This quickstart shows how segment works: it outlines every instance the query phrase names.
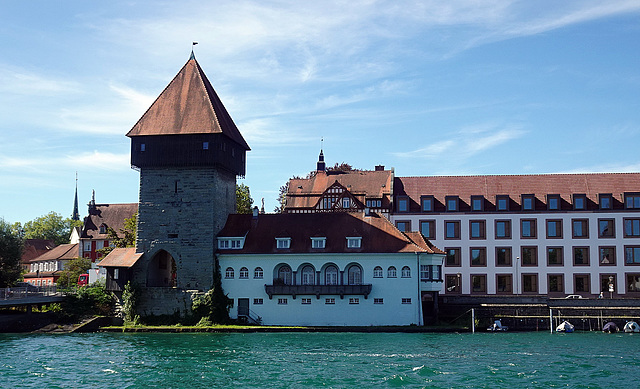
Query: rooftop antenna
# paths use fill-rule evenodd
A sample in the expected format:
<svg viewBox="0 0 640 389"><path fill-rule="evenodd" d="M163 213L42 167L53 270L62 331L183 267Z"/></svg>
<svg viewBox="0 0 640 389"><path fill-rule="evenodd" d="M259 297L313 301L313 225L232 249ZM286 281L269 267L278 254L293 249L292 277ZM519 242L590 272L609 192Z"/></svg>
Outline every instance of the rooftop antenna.
<svg viewBox="0 0 640 389"><path fill-rule="evenodd" d="M195 45L199 44L198 43L197 41L193 41L192 44L192 49L190 57L190 59L195 59L194 50Z"/></svg>

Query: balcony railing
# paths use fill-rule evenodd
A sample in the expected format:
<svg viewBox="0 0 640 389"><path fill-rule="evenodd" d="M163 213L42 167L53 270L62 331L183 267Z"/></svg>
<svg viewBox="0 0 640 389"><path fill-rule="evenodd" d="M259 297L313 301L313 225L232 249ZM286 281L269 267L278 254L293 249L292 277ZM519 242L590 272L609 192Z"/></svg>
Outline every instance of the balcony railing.
<svg viewBox="0 0 640 389"><path fill-rule="evenodd" d="M362 284L358 285L265 285L265 290L271 299L273 295L290 295L295 299L296 295L314 295L319 299L321 295L338 295L342 298L346 295L363 295L366 299L371 292L372 284Z"/></svg>

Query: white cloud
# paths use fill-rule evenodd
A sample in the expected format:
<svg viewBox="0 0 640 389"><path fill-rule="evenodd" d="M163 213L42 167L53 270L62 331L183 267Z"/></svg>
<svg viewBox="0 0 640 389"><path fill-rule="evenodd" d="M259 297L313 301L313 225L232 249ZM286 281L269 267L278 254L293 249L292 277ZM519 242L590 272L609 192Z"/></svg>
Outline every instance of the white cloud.
<svg viewBox="0 0 640 389"><path fill-rule="evenodd" d="M68 169L89 168L93 170L105 171L130 170L130 158L129 153L121 154L97 151L67 155L41 155L30 157L14 157L0 156L0 167L9 171L17 169L28 170L34 172L43 172L60 169Z"/></svg>
<svg viewBox="0 0 640 389"><path fill-rule="evenodd" d="M18 68L0 65L0 93L12 95L24 95L31 96L54 95L62 93L76 93L80 91L80 87L76 82L61 80L55 77L44 74L40 74L36 72Z"/></svg>
<svg viewBox="0 0 640 389"><path fill-rule="evenodd" d="M407 152L396 152L391 154L397 157L404 158L432 159L448 157L458 161L462 161L477 154L494 148L525 135L526 131L515 125L507 126L501 129L483 124L474 128L468 127L458 131L453 138L447 139Z"/></svg>

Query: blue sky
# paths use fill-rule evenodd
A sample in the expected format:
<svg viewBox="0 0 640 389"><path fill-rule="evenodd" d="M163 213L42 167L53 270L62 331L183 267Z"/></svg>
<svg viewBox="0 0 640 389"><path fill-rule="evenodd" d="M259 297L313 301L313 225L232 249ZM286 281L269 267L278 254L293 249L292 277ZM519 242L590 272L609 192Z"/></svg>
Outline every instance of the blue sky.
<svg viewBox="0 0 640 389"><path fill-rule="evenodd" d="M247 184L257 205L263 197L267 211L274 210L279 187L293 175L304 175L315 167L323 136L327 165L343 161L366 170L380 164L395 168L397 176L640 171L640 1L386 1L364 0L307 2L295 1L99 1L37 1L3 2L0 12L0 217L9 222L25 222L53 211L70 217L77 170L81 216L94 189L99 203L138 202L138 174L129 166L129 139L124 136L188 59L194 40L196 57L252 149L247 158Z"/></svg>

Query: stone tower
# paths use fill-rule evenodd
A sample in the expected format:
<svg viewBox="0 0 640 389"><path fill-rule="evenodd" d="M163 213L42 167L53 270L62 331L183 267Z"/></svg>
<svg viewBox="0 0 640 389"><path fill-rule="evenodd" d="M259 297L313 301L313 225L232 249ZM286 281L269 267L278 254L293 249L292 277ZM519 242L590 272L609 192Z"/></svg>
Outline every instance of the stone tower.
<svg viewBox="0 0 640 389"><path fill-rule="evenodd" d="M245 176L245 154L250 149L193 55L126 136L131 138L131 164L140 174L138 229L136 252L143 253L133 269L133 279L156 298L178 296L186 290L208 290L213 284L215 237L224 225L228 215L235 212L235 194L236 176ZM173 313L171 303L157 300L156 305L167 305L164 311L152 308L148 313Z"/></svg>

